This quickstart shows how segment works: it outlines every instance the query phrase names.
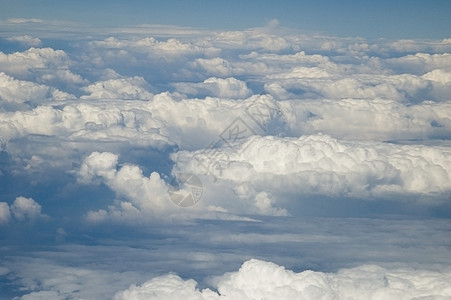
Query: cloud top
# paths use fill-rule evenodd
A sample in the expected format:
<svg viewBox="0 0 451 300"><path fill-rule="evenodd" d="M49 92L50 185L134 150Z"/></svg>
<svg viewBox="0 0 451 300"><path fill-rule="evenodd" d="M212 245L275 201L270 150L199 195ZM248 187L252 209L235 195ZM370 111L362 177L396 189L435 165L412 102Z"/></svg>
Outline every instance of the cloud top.
<svg viewBox="0 0 451 300"><path fill-rule="evenodd" d="M213 299L254 299L385 299L407 299L426 298L443 299L451 296L451 290L448 282L451 278L450 270L443 272L435 272L419 270L395 269L386 269L372 264L351 269L344 269L334 273L328 273L308 271L297 273L270 262L252 259L243 263L239 270L225 275L218 279L216 284L217 292L207 289L200 290L196 288L196 282L191 279L185 280L174 274L157 277L138 286L132 285L126 290L116 293L114 300L143 299L177 299L182 296L187 299Z"/></svg>

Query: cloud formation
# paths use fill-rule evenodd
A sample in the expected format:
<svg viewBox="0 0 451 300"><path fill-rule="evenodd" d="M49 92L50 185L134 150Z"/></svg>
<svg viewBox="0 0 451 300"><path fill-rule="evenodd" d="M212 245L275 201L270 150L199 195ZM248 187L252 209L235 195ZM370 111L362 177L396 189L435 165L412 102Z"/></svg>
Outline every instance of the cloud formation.
<svg viewBox="0 0 451 300"><path fill-rule="evenodd" d="M145 177L139 167L126 164L117 169L118 156L107 152L102 153L94 152L89 155L83 162L78 173L80 181L85 182L91 182L96 179L99 179L116 192L118 196L124 196L127 201L122 201L116 206L110 206L109 211L101 210L95 212L91 211L87 213L87 220L93 222L103 221L108 217L119 220L135 220L156 217L157 213L163 213L171 208L172 204L169 198L167 185L157 172L152 172L149 177Z"/></svg>
<svg viewBox="0 0 451 300"><path fill-rule="evenodd" d="M235 148L228 147L216 148L214 158L209 152L201 150L193 152L178 152L174 157L180 169L198 174L210 174L220 179L237 183L251 183L256 186L279 190L288 189L301 190L305 193L316 193L330 195L368 196L389 193L449 193L451 186L451 150L447 147L412 146L381 143L349 142L339 141L326 135L311 135L298 138L279 138L272 136L253 136ZM213 165L204 163L213 160L221 168L214 168Z"/></svg>
<svg viewBox="0 0 451 300"><path fill-rule="evenodd" d="M38 47L42 45L42 41L38 38L34 38L28 35L23 35L21 36L15 36L7 38L6 39L6 40L14 42L19 42L19 43L35 47Z"/></svg>
<svg viewBox="0 0 451 300"><path fill-rule="evenodd" d="M243 263L238 271L226 274L215 282L216 293L208 288L199 291L194 280L184 280L176 275L172 274L154 278L138 286L132 285L126 290L119 292L113 298L117 300L140 299L177 299L181 297L188 299L250 299L361 299L411 299L424 297L441 298L451 297L449 282L451 275L450 271L436 272L420 270L398 269L386 269L372 264L351 269L344 269L334 273L328 273L308 271L297 273L270 262L253 259Z"/></svg>
<svg viewBox="0 0 451 300"><path fill-rule="evenodd" d="M10 206L5 202L0 202L0 223L6 223L10 220L12 216L19 221L34 221L41 218L47 218L47 216L41 213L42 208L40 204L35 201L34 199L21 196L18 196Z"/></svg>
<svg viewBox="0 0 451 300"><path fill-rule="evenodd" d="M66 53L62 50L55 50L51 48L36 48L32 47L23 52L18 52L7 54L0 52L0 69L8 75L17 76L20 78L26 78L32 75L34 70L45 69L66 69L70 66L70 61Z"/></svg>
<svg viewBox="0 0 451 300"><path fill-rule="evenodd" d="M151 100L153 95L147 90L147 84L142 77L132 77L134 78L116 79L112 79L105 81L97 82L84 88L85 91L90 93L89 95L85 95L81 96L81 99L112 99L135 100Z"/></svg>
<svg viewBox="0 0 451 300"><path fill-rule="evenodd" d="M116 299L167 299L352 298L449 297L449 228L451 181L451 76L451 40L366 40L362 38L343 38L295 32L271 22L263 28L227 31L147 25L132 28L94 29L81 25L30 19L0 20L6 29L2 31L0 59L0 233L6 244L0 248L2 283L0 294L11 288L11 298L110 298L117 292ZM181 174L195 174L202 183L202 199L191 207L181 207L171 201L174 179ZM248 260L253 256L280 264L259 260Z"/></svg>

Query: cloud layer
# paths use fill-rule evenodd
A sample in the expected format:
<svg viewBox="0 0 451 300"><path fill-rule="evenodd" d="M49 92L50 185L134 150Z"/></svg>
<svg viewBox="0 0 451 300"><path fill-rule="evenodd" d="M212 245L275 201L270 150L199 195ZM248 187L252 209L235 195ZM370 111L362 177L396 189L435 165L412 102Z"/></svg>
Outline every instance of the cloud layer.
<svg viewBox="0 0 451 300"><path fill-rule="evenodd" d="M215 280L215 286L217 293L209 289L198 290L195 280L185 280L174 274L154 278L138 286L132 285L127 289L116 294L114 299L178 299L182 297L188 299L295 299L388 299L441 298L451 297L449 282L451 275L449 270L445 272L415 271L404 269L386 269L372 265L363 266L351 269L343 269L336 273L328 273L308 271L296 273L270 262L252 259L243 263L239 270Z"/></svg>
<svg viewBox="0 0 451 300"><path fill-rule="evenodd" d="M0 20L0 75L0 268L0 295L15 299L66 298L125 299L291 299L373 298L377 299L450 298L449 228L451 183L451 40L370 40L298 32L280 27L275 19L265 27L226 31L151 25L122 28L89 28L84 25L34 19ZM190 206L179 205L182 198L197 200Z"/></svg>

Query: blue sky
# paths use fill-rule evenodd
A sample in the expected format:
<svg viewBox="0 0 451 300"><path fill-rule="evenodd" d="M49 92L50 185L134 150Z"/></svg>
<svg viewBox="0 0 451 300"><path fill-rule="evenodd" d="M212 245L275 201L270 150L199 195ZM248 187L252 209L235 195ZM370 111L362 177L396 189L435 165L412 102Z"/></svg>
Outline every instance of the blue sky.
<svg viewBox="0 0 451 300"><path fill-rule="evenodd" d="M275 299L345 299L451 297L451 98L451 48L450 1L257 1L2 1L0 16L0 299Z"/></svg>
<svg viewBox="0 0 451 300"><path fill-rule="evenodd" d="M134 25L141 24L164 24L215 29L241 29L263 25L276 18L282 26L340 36L358 36L369 38L443 38L451 36L451 2L444 0L420 1L348 1L245 1L204 1L200 0L188 1L94 1L11 1L3 0L0 18L40 18L48 20L61 20L83 22L100 26Z"/></svg>

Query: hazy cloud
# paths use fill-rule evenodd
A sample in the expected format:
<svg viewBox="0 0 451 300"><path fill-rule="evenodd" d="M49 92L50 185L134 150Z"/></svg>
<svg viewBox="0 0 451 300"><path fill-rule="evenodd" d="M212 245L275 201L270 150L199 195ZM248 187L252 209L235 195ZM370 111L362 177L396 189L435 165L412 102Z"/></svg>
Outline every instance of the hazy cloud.
<svg viewBox="0 0 451 300"><path fill-rule="evenodd" d="M14 42L19 42L19 43L35 47L40 46L41 46L42 42L39 38L34 38L28 35L24 35L20 36L17 36L6 38L6 40Z"/></svg>

